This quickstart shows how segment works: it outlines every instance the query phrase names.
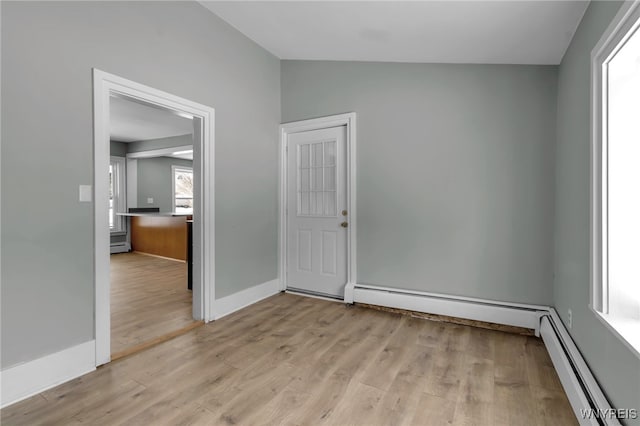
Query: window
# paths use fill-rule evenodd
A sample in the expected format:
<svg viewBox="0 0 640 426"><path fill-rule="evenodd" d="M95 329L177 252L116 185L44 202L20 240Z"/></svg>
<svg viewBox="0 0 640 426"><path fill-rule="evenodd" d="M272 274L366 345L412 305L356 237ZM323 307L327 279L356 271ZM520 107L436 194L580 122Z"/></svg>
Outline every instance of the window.
<svg viewBox="0 0 640 426"><path fill-rule="evenodd" d="M297 216L318 216L333 217L337 216L336 163L336 140L324 142L301 144L297 146L298 158L298 207Z"/></svg>
<svg viewBox="0 0 640 426"><path fill-rule="evenodd" d="M173 188L173 201L174 211L178 213L192 213L193 209L193 169L186 167L176 166L172 166Z"/></svg>
<svg viewBox="0 0 640 426"><path fill-rule="evenodd" d="M126 186L125 167L125 159L121 157L111 157L109 167L109 226L112 233L126 232L125 218L115 214L119 212L125 212L126 208L126 199L125 190Z"/></svg>
<svg viewBox="0 0 640 426"><path fill-rule="evenodd" d="M638 117L640 104L640 7L635 3L630 6L624 6L611 28L594 50L592 65L593 98L592 175L592 233L591 242L592 264L592 310L633 350L640 355L640 257L640 121Z"/></svg>

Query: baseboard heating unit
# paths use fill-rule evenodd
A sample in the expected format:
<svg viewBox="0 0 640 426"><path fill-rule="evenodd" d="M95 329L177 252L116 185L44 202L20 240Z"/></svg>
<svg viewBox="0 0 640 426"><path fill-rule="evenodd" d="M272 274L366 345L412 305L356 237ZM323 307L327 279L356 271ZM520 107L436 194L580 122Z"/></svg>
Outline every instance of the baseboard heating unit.
<svg viewBox="0 0 640 426"><path fill-rule="evenodd" d="M119 253L123 253L131 251L131 247L129 243L127 242L120 242L118 243L112 243L110 246L110 253L112 254Z"/></svg>
<svg viewBox="0 0 640 426"><path fill-rule="evenodd" d="M504 325L533 329L536 335L542 338L578 421L582 425L602 425L609 426L620 425L616 412L611 406L563 324L555 309L551 307L494 301L362 284L349 284L345 290L345 302L366 304L486 322Z"/></svg>
<svg viewBox="0 0 640 426"><path fill-rule="evenodd" d="M621 424L616 416L616 411L607 400L582 356L571 338L554 308L549 308L549 313L541 318L540 333L558 375L580 425L603 425L612 426Z"/></svg>

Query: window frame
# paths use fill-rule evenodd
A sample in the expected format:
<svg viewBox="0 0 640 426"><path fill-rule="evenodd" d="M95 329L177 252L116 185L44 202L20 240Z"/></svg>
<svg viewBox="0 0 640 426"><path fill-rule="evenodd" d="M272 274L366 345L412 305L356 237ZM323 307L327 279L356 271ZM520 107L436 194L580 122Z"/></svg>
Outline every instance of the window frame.
<svg viewBox="0 0 640 426"><path fill-rule="evenodd" d="M633 320L624 320L610 314L609 305L608 260L608 247L607 242L608 216L608 169L608 64L634 33L640 30L640 2L625 2L591 53L591 183L590 187L591 213L590 253L591 257L590 283L591 287L589 307L599 320L640 359L640 336L633 331L640 323Z"/></svg>
<svg viewBox="0 0 640 426"><path fill-rule="evenodd" d="M189 171L193 174L193 167L177 165L173 164L171 167L171 171L172 185L171 184L172 191L172 206L173 212L177 212L175 188L176 186L176 173L179 171ZM194 195L192 192L192 204L193 206ZM193 213L193 208L192 211Z"/></svg>
<svg viewBox="0 0 640 426"><path fill-rule="evenodd" d="M338 218L340 214L338 210L338 189L340 182L338 170L339 168L337 151L338 149L337 139L331 140L321 140L297 144L296 148L297 154L297 207L296 216L306 218ZM313 156L312 151L316 145L322 145L322 154L320 160L320 165L313 165L311 159ZM326 163L326 146L331 143L334 143L334 163ZM327 182L326 177L326 169L330 168L335 172L333 174L334 178L333 189L326 189ZM302 167L302 146L308 146L308 167ZM317 194L321 192L322 208L322 213L312 212L312 204L317 208ZM326 208L330 203L325 204L325 201L329 199L327 195L332 195L333 199L334 214L328 214ZM302 171L308 171L308 189L304 189L302 183ZM303 213L302 204L302 196L305 192L308 198L307 209L307 214ZM321 190L317 186L317 177L313 174L317 169L321 169ZM315 197L315 202L310 201Z"/></svg>
<svg viewBox="0 0 640 426"><path fill-rule="evenodd" d="M126 158L124 157L110 156L110 166L112 166L114 170L114 213L121 213L126 212L127 203L126 196ZM125 217L114 215L114 226L110 228L110 233L114 235L117 234L123 234L127 232L126 222Z"/></svg>

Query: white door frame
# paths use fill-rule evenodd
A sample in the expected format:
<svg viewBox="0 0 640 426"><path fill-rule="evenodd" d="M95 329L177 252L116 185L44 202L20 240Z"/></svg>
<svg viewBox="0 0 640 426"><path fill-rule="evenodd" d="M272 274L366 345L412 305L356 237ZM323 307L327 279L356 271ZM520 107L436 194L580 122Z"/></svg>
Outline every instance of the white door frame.
<svg viewBox="0 0 640 426"><path fill-rule="evenodd" d="M347 146L346 171L347 181L346 190L349 225L347 229L347 284L345 290L345 302L353 303L353 288L357 280L356 244L357 240L356 181L356 112L348 113L300 121L285 123L280 125L280 134L279 157L280 164L279 171L279 223L280 231L278 237L279 256L280 256L278 275L282 291L287 290L287 196L287 154L286 149L289 134L341 126L346 126L347 132L346 142Z"/></svg>
<svg viewBox="0 0 640 426"><path fill-rule="evenodd" d="M108 167L110 152L110 123L109 100L111 95L116 94L133 100L156 105L197 119L194 123L200 122L200 136L194 143L193 149L199 159L200 177L200 186L194 207L194 217L200 217L201 221L194 221L194 283L201 283L193 287L194 301L200 301L193 304L194 319L209 321L214 318L215 283L214 182L214 136L215 112L212 108L93 68L94 146L94 248L95 317L96 366L110 362L110 267L109 254L110 236L108 224Z"/></svg>

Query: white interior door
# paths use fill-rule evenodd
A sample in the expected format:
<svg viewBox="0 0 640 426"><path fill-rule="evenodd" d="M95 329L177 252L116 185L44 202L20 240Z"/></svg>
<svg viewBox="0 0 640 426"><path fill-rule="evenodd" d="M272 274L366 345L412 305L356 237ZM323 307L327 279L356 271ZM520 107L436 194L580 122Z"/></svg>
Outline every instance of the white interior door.
<svg viewBox="0 0 640 426"><path fill-rule="evenodd" d="M346 189L346 126L329 128L290 134L288 138L287 155L287 288L342 298L347 280L347 235L348 219Z"/></svg>

